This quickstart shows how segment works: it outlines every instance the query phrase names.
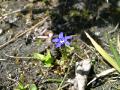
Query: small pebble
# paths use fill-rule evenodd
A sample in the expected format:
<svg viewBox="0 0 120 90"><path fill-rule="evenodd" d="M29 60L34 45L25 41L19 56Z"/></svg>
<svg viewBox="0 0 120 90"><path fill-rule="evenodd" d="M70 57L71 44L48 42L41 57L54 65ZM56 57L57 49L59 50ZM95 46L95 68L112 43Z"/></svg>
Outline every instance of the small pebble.
<svg viewBox="0 0 120 90"><path fill-rule="evenodd" d="M95 32L96 37L97 36L100 36L101 34L101 32Z"/></svg>
<svg viewBox="0 0 120 90"><path fill-rule="evenodd" d="M0 28L0 36L3 32L3 29Z"/></svg>

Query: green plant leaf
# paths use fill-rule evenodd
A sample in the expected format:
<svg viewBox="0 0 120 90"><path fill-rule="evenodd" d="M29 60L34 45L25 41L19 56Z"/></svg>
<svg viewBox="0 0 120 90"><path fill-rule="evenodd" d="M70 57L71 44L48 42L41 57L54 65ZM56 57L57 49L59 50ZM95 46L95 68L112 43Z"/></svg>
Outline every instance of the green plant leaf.
<svg viewBox="0 0 120 90"><path fill-rule="evenodd" d="M69 54L71 54L73 52L74 48L74 47L67 46L66 48L66 52Z"/></svg>
<svg viewBox="0 0 120 90"><path fill-rule="evenodd" d="M40 54L38 53L34 53L33 56L34 58L40 60L44 61L46 59L45 55Z"/></svg>
<svg viewBox="0 0 120 90"><path fill-rule="evenodd" d="M120 72L120 68L114 59L103 49L100 45L96 43L92 37L86 32L85 33L86 35L90 40L93 45L96 49L103 57L107 62L111 64L114 68Z"/></svg>
<svg viewBox="0 0 120 90"><path fill-rule="evenodd" d="M51 67L52 65L53 64L47 63L45 63L44 67Z"/></svg>
<svg viewBox="0 0 120 90"><path fill-rule="evenodd" d="M23 84L20 82L18 84L18 88L21 90L25 89L24 88Z"/></svg>
<svg viewBox="0 0 120 90"><path fill-rule="evenodd" d="M53 59L49 50L48 49L46 55L43 55L38 53L34 53L33 56L35 58L39 60L43 60L41 61L43 62L45 67L51 67L53 62Z"/></svg>
<svg viewBox="0 0 120 90"><path fill-rule="evenodd" d="M118 52L114 46L113 45L111 41L109 41L110 45L110 49L112 52L117 63L120 68L120 57Z"/></svg>
<svg viewBox="0 0 120 90"><path fill-rule="evenodd" d="M75 16L79 16L80 14L80 12L76 10L72 10L69 12L71 17Z"/></svg>
<svg viewBox="0 0 120 90"><path fill-rule="evenodd" d="M18 86L13 90L26 90L26 86L25 88L24 85L21 83L23 82L18 82Z"/></svg>
<svg viewBox="0 0 120 90"><path fill-rule="evenodd" d="M47 55L45 57L45 61L44 62L46 67L51 67L53 62L53 59L49 50L47 50Z"/></svg>
<svg viewBox="0 0 120 90"><path fill-rule="evenodd" d="M49 50L47 50L47 55L45 57L45 61L48 61L49 59L53 59L52 58L51 54Z"/></svg>
<svg viewBox="0 0 120 90"><path fill-rule="evenodd" d="M37 90L37 86L35 84L31 84L29 87L29 90Z"/></svg>
<svg viewBox="0 0 120 90"><path fill-rule="evenodd" d="M44 60L45 67L51 67L52 65L53 60L51 58L49 59L45 61Z"/></svg>

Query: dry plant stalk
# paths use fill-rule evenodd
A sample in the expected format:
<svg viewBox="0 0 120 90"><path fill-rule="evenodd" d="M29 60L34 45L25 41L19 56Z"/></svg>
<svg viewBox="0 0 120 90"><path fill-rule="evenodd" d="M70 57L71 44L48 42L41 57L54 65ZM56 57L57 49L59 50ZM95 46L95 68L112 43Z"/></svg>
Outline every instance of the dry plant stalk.
<svg viewBox="0 0 120 90"><path fill-rule="evenodd" d="M87 85L88 86L89 85L96 80L101 77L103 77L111 73L117 71L113 68L106 70L102 72L101 73L96 75L97 76L93 78Z"/></svg>
<svg viewBox="0 0 120 90"><path fill-rule="evenodd" d="M17 35L14 35L16 36L12 38L12 39L5 43L1 45L0 44L0 49L4 48L4 47L13 42L17 39L24 35L28 32L30 32L35 29L35 27L39 26L37 25L42 25L46 20L47 19L49 18L47 17L46 17L41 21L40 21L36 24L30 28L24 31L25 32L20 32L19 34L19 31Z"/></svg>

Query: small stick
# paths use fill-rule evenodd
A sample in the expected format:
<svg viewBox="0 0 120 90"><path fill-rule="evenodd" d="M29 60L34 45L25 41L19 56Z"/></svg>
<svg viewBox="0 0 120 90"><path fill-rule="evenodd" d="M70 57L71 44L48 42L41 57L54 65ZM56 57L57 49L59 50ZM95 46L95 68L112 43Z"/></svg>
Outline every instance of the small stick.
<svg viewBox="0 0 120 90"><path fill-rule="evenodd" d="M28 5L24 6L22 9L18 9L14 11L4 14L0 17L0 21L6 18L6 16L16 13L21 12L21 11L26 9Z"/></svg>
<svg viewBox="0 0 120 90"><path fill-rule="evenodd" d="M0 59L0 61L5 61L7 59Z"/></svg>
<svg viewBox="0 0 120 90"><path fill-rule="evenodd" d="M5 56L16 59L34 59L34 57L18 57L9 55L4 53L5 55Z"/></svg>
<svg viewBox="0 0 120 90"><path fill-rule="evenodd" d="M113 30L108 32L108 34L111 34L115 32L119 26L119 23L118 23Z"/></svg>
<svg viewBox="0 0 120 90"><path fill-rule="evenodd" d="M83 60L82 56L81 58L76 52L75 54L79 59Z"/></svg>
<svg viewBox="0 0 120 90"><path fill-rule="evenodd" d="M52 82L62 83L60 82L63 80L59 79L48 79L43 81L40 83Z"/></svg>
<svg viewBox="0 0 120 90"><path fill-rule="evenodd" d="M64 85L60 88L62 89L70 85L72 83L68 83Z"/></svg>
<svg viewBox="0 0 120 90"><path fill-rule="evenodd" d="M93 78L87 85L87 86L91 84L93 82L99 78L107 75L115 71L117 71L113 68L106 70L102 72L101 73L96 75L97 76Z"/></svg>
<svg viewBox="0 0 120 90"><path fill-rule="evenodd" d="M22 11L22 9L18 9L18 10L5 14L0 17L0 20L5 18L7 16L18 12Z"/></svg>
<svg viewBox="0 0 120 90"><path fill-rule="evenodd" d="M39 38L46 39L50 37L46 36L39 36L36 38Z"/></svg>
<svg viewBox="0 0 120 90"><path fill-rule="evenodd" d="M9 77L6 78L9 80L15 82L16 82L18 81Z"/></svg>
<svg viewBox="0 0 120 90"><path fill-rule="evenodd" d="M62 86L70 70L70 66L72 65L75 55L74 53L71 60L71 61L67 70L66 75L65 73L64 77L57 90L61 90L62 88Z"/></svg>
<svg viewBox="0 0 120 90"><path fill-rule="evenodd" d="M47 19L49 18L47 17L44 18L44 19L33 26L29 29L24 31L25 32L22 32L16 36L12 38L12 39L5 43L1 45L0 44L0 49L1 49L9 44L13 42L18 38L19 38L28 32L32 31L32 29L33 31L35 27L39 25L42 25L46 20Z"/></svg>

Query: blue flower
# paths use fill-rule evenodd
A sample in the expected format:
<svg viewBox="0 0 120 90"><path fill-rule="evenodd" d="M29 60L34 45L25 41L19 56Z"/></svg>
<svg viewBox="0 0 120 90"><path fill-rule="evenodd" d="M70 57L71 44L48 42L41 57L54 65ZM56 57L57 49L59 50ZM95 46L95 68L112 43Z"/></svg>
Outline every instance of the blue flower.
<svg viewBox="0 0 120 90"><path fill-rule="evenodd" d="M52 42L55 42L56 44L56 48L61 47L63 45L69 46L71 44L68 42L69 41L67 40L72 38L72 36L65 36L64 38L63 33L62 31L59 35L59 37L52 40Z"/></svg>

